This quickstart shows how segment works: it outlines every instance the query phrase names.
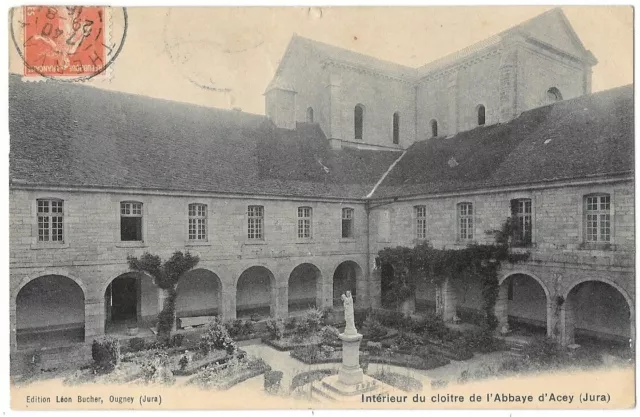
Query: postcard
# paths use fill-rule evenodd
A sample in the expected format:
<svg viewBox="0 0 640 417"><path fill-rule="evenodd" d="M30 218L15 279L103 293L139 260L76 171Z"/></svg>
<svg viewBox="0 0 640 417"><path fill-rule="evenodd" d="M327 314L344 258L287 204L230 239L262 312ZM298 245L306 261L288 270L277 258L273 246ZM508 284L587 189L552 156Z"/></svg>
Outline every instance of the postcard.
<svg viewBox="0 0 640 417"><path fill-rule="evenodd" d="M476 409L621 409L635 407L635 292L633 10L630 6L318 7L132 7L32 5L9 9L9 243L11 406L13 410Z"/></svg>

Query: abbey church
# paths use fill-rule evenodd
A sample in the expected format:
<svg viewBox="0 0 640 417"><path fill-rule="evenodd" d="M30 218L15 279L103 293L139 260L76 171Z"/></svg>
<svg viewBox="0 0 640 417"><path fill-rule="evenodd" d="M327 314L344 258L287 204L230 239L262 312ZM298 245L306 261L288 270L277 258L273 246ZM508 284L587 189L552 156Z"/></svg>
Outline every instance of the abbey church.
<svg viewBox="0 0 640 417"><path fill-rule="evenodd" d="M340 294L351 289L357 308L387 308L388 273L374 262L380 249L429 242L438 248L462 248L469 244L491 242L487 230L498 229L508 217L520 223L518 242L532 255L526 263L502 266L496 313L504 332L528 331L549 335L568 345L594 339L626 345L635 340L635 285L633 85L591 93L591 73L598 60L585 48L559 8L419 68L407 67L294 35L264 95L266 116L210 108L53 81L25 84L18 75L10 75L10 299L12 352L80 345L106 334L125 335L132 326L149 333L163 304L162 293L149 278L129 271L126 258L149 252L167 259L176 249L198 254L201 262L179 281L176 316L181 319L221 316L225 319L287 317L307 308L340 308ZM476 322L482 314L481 285L421 282L417 290L411 314L438 313L446 322Z"/></svg>

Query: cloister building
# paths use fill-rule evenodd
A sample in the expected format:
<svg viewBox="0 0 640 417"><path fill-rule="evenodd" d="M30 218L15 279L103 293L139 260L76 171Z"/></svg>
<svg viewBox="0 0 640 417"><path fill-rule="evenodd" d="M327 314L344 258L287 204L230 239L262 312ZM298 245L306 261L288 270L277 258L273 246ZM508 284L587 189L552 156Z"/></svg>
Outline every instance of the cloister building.
<svg viewBox="0 0 640 417"><path fill-rule="evenodd" d="M10 75L10 310L12 351L87 341L120 329L130 321L151 327L162 305L162 293L149 278L129 271L126 256L149 252L166 258L178 249L200 255L200 264L179 280L177 317L220 315L224 317L285 317L297 310L338 306L340 294L351 289L358 308L382 308L389 272L374 264L377 252L386 247L429 241L436 247L454 248L490 240L485 231L496 229L510 216L521 224L520 244L532 255L526 263L502 267L496 312L501 323L533 326L570 344L581 336L625 342L635 338L633 86L591 94L591 68L597 61L582 44L560 10L556 9L421 68L408 68L294 35L266 93L266 116L209 108L59 82L24 83L17 75ZM435 311L447 321L481 314L480 283L431 285L423 281L416 294L416 311Z"/></svg>

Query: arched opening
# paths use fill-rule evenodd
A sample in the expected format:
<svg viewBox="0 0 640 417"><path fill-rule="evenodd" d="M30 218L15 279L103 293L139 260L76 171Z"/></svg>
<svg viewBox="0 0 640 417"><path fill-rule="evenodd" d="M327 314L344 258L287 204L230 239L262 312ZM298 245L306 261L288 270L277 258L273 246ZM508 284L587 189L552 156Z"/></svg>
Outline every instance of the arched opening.
<svg viewBox="0 0 640 417"><path fill-rule="evenodd" d="M314 111L312 107L308 107L306 111L306 122L309 123L314 123Z"/></svg>
<svg viewBox="0 0 640 417"><path fill-rule="evenodd" d="M430 122L431 132L431 136L433 137L437 137L438 135L438 124L436 120L431 120Z"/></svg>
<svg viewBox="0 0 640 417"><path fill-rule="evenodd" d="M335 271L333 277L333 302L334 306L339 307L343 306L341 295L346 293L346 291L350 291L355 305L356 299L358 282L362 279L362 270L358 264L352 261L345 261L338 266Z"/></svg>
<svg viewBox="0 0 640 417"><path fill-rule="evenodd" d="M288 309L289 313L306 310L310 308L320 308L322 305L322 278L320 270L314 265L309 263L304 263L294 268L289 277L288 284Z"/></svg>
<svg viewBox="0 0 640 417"><path fill-rule="evenodd" d="M177 287L176 312L176 317L179 319L189 317L216 316L220 314L222 302L222 287L220 278L214 273L206 269L197 269L186 272L180 279Z"/></svg>
<svg viewBox="0 0 640 417"><path fill-rule="evenodd" d="M393 298L392 294L394 275L394 270L392 266L387 263L381 264L381 304L383 308L390 308L394 307L397 300Z"/></svg>
<svg viewBox="0 0 640 417"><path fill-rule="evenodd" d="M578 284L570 290L563 305L564 311L564 322L565 344L576 343L582 345L628 346L632 333L633 324L631 308L628 301L620 291L610 284L602 281L586 281Z"/></svg>
<svg viewBox="0 0 640 417"><path fill-rule="evenodd" d="M479 105L477 108L477 124L480 126L485 125L486 120L485 117L485 106L483 105Z"/></svg>
<svg viewBox="0 0 640 417"><path fill-rule="evenodd" d="M144 274L133 272L128 272L113 279L106 289L104 295L105 317L105 333L125 334L130 327L151 327L156 321L159 310L159 291L152 278Z"/></svg>
<svg viewBox="0 0 640 417"><path fill-rule="evenodd" d="M236 296L236 318L264 318L276 315L276 307L275 303L276 297L276 288L274 276L270 270L262 266L253 266L244 271L240 276L237 283Z"/></svg>
<svg viewBox="0 0 640 417"><path fill-rule="evenodd" d="M362 140L363 138L363 133L364 111L364 106L360 104L357 104L354 109L354 135L355 139Z"/></svg>
<svg viewBox="0 0 640 417"><path fill-rule="evenodd" d="M533 335L544 335L548 334L547 322L548 318L548 296L542 284L530 275L518 273L509 276L503 280L500 286L498 299L495 309L499 324L499 331L508 331L512 334Z"/></svg>
<svg viewBox="0 0 640 417"><path fill-rule="evenodd" d="M400 116L399 112L395 112L393 115L393 121L392 119L393 129L393 144L399 144L400 130Z"/></svg>
<svg viewBox="0 0 640 417"><path fill-rule="evenodd" d="M552 103L563 100L562 95L559 89L555 87L552 87L548 89L546 95L548 103Z"/></svg>
<svg viewBox="0 0 640 417"><path fill-rule="evenodd" d="M61 346L84 341L85 329L85 297L82 288L73 280L67 277L58 275L46 275L34 279L21 288L16 297L16 340L18 349Z"/></svg>

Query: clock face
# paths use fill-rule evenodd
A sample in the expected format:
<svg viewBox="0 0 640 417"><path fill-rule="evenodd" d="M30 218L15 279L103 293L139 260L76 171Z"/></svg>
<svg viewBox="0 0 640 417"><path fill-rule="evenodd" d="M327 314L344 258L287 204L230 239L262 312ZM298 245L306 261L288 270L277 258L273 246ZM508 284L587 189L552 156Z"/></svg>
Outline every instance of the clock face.
<svg viewBox="0 0 640 417"><path fill-rule="evenodd" d="M115 9L99 6L84 7L78 6L26 6L21 9L12 10L12 33L14 44L24 61L24 75L78 81L90 78L104 72L121 50L126 34L127 15L125 9L121 9L123 23L121 33L114 37L110 33L114 26L110 20L114 15Z"/></svg>

